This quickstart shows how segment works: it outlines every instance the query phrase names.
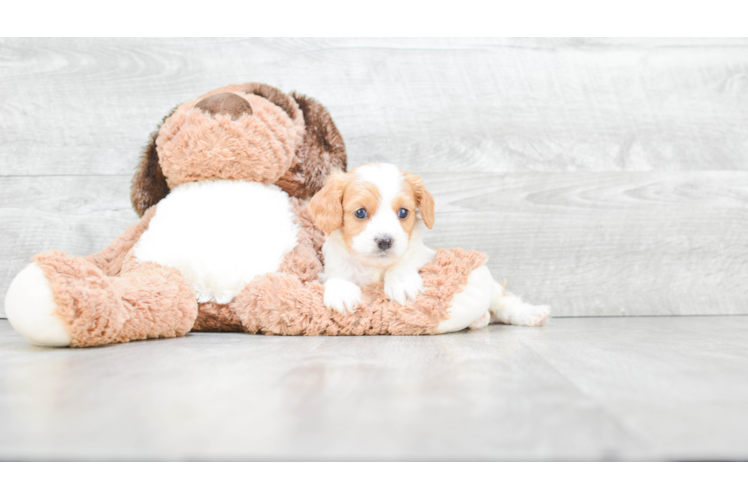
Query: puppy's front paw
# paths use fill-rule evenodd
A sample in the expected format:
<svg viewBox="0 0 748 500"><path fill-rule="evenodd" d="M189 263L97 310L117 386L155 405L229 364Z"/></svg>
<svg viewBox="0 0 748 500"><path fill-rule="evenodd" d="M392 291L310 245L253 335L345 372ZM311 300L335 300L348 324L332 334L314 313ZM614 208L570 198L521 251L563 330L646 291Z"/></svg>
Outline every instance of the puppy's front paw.
<svg viewBox="0 0 748 500"><path fill-rule="evenodd" d="M327 308L332 309L342 314L351 313L355 311L361 302L361 288L349 281L342 278L332 278L324 283L325 290L324 295L324 303Z"/></svg>
<svg viewBox="0 0 748 500"><path fill-rule="evenodd" d="M411 272L407 273L398 273L385 276L384 283L384 290L389 299L404 305L408 300L415 300L418 294L423 291L423 280L418 272Z"/></svg>

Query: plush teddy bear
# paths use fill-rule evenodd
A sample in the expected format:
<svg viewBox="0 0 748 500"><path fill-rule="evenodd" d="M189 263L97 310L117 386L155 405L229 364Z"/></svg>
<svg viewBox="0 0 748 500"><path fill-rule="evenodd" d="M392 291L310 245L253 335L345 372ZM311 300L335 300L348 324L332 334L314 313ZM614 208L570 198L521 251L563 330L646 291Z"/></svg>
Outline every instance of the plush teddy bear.
<svg viewBox="0 0 748 500"><path fill-rule="evenodd" d="M34 344L50 346L92 346L150 338L177 337L191 331L232 331L254 333L296 335L429 334L462 330L487 311L494 284L481 253L456 249L438 251L435 259L421 270L425 291L413 302L403 305L389 301L380 282L364 287L362 304L354 314L344 315L327 309L323 302L324 288L315 279L323 267L321 249L325 236L315 225L305 201L322 187L329 172L346 170L345 144L324 106L299 93L286 94L265 84L250 83L223 87L181 104L168 115L146 148L132 184L131 200L141 219L100 253L77 258L58 251L41 252L13 281L6 296L5 309L12 326Z"/></svg>

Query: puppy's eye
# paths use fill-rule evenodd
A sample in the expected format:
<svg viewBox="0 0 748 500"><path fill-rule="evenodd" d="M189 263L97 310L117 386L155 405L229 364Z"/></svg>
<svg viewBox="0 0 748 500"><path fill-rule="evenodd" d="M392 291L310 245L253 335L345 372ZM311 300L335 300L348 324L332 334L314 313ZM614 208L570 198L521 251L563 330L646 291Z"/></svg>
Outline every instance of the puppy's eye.
<svg viewBox="0 0 748 500"><path fill-rule="evenodd" d="M406 219L408 216L409 212L407 209L401 208L398 213L398 217L402 219Z"/></svg>
<svg viewBox="0 0 748 500"><path fill-rule="evenodd" d="M365 209L361 208L354 212L354 216L359 219L363 219L366 218L367 214L367 212Z"/></svg>

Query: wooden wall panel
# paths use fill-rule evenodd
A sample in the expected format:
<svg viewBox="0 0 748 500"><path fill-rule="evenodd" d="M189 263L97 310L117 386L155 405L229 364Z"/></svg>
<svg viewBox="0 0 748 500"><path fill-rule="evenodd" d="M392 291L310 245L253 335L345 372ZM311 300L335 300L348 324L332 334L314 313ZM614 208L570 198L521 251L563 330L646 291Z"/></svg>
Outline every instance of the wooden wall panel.
<svg viewBox="0 0 748 500"><path fill-rule="evenodd" d="M147 137L167 112L182 101L231 82L260 81L309 94L328 106L347 141L352 164L388 159L421 171L565 171L742 170L748 165L748 41L742 40L448 40L247 39L243 40L84 39L60 40L11 39L0 42L0 174L129 174Z"/></svg>
<svg viewBox="0 0 748 500"><path fill-rule="evenodd" d="M557 316L701 315L708 314L747 314L748 302L748 172L634 173L558 174L467 174L455 183L452 174L425 175L427 186L437 193L437 222L427 241L433 246L460 246L482 250L490 256L489 266L497 280L508 279L508 288L530 300L551 304Z"/></svg>
<svg viewBox="0 0 748 500"><path fill-rule="evenodd" d="M56 247L77 255L97 251L136 220L128 201L129 180L147 137L173 105L228 82L260 81L313 96L329 108L346 141L351 165L386 159L423 175L437 198L439 217L430 241L436 245L474 247L490 253L492 270L525 296L553 304L557 315L748 314L748 261L746 239L748 149L748 39L708 39L270 39L2 39L0 49L0 300L10 281L35 252Z"/></svg>
<svg viewBox="0 0 748 500"><path fill-rule="evenodd" d="M744 314L748 311L748 217L748 172L529 174L469 174L455 181L453 173L423 175L437 202L436 225L426 238L431 246L481 249L490 256L489 266L497 280L508 279L508 288L530 300L551 304L557 316ZM7 257L0 261L0 301L4 296L8 283L36 252L54 248L80 256L98 251L138 219L127 202L129 177L123 176L7 177L0 186L0 221L7 237L0 240L0 254Z"/></svg>

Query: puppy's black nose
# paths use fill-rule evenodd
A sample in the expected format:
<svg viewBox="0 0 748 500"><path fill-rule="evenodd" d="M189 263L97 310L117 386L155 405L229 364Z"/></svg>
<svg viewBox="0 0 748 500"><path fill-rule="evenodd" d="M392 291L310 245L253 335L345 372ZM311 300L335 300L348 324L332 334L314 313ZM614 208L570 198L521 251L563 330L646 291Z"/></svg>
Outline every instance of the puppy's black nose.
<svg viewBox="0 0 748 500"><path fill-rule="evenodd" d="M377 238L376 242L379 248L384 251L385 250L389 249L392 245L392 238L388 237Z"/></svg>

